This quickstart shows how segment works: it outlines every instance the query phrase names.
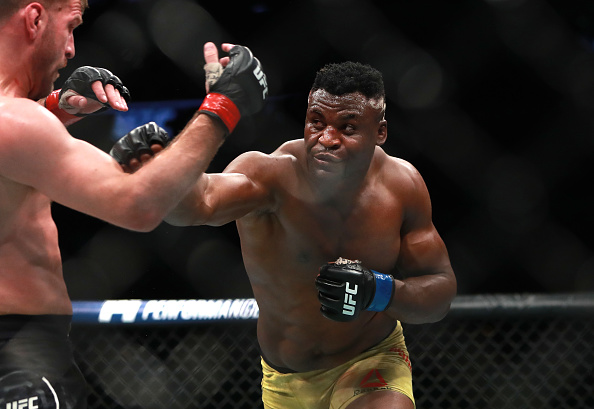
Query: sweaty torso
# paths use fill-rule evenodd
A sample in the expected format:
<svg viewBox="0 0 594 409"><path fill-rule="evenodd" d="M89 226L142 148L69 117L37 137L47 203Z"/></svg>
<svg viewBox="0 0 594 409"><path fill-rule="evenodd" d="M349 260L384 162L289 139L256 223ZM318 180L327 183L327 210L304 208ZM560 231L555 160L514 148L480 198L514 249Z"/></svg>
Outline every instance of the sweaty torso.
<svg viewBox="0 0 594 409"><path fill-rule="evenodd" d="M0 176L0 315L7 314L72 314L72 309L63 278L56 226L51 216L51 204L49 198L33 189Z"/></svg>
<svg viewBox="0 0 594 409"><path fill-rule="evenodd" d="M397 195L386 186L380 175L372 178L355 201L342 208L331 203L319 202L303 178L300 162L288 155L281 162L282 172L273 172L282 175L282 182L277 187L277 205L273 211L251 214L237 221L245 264L260 310L258 325L258 336L263 354L271 364L300 372L333 367L350 359L379 342L391 332L397 322L383 314L364 311L356 321L349 323L334 322L322 316L314 282L320 266L339 257L361 260L366 267L385 273L393 273L399 253L403 208Z"/></svg>

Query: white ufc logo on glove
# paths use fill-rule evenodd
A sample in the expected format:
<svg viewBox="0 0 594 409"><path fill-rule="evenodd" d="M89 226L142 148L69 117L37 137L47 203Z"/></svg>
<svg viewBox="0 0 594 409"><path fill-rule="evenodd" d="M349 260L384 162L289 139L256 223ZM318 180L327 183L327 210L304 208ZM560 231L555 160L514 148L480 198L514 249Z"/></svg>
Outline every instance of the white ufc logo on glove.
<svg viewBox="0 0 594 409"><path fill-rule="evenodd" d="M253 70L253 73L258 81L259 79L259 84L264 88L263 91L262 95L263 99L265 99L268 92L267 82L264 73L259 66L255 66L257 67Z"/></svg>
<svg viewBox="0 0 594 409"><path fill-rule="evenodd" d="M12 402L8 402L6 406L6 409L38 409L38 405L36 403L39 397L35 396L27 399L21 399L17 401Z"/></svg>
<svg viewBox="0 0 594 409"><path fill-rule="evenodd" d="M346 282L346 286L345 293L343 309L342 314L346 315L353 316L355 312L356 301L353 299L353 295L356 295L358 290L358 285L355 284L353 290L349 286L350 282Z"/></svg>

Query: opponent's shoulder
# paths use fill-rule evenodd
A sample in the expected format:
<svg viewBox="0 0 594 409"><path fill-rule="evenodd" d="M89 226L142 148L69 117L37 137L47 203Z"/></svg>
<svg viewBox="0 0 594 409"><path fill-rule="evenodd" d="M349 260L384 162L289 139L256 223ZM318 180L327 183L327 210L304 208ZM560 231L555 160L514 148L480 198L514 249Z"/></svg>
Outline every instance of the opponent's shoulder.
<svg viewBox="0 0 594 409"><path fill-rule="evenodd" d="M21 98L0 98L0 175L24 185L34 186L50 173L49 168L57 162L56 156L68 151L68 144L72 139L59 120L44 107L32 100Z"/></svg>
<svg viewBox="0 0 594 409"><path fill-rule="evenodd" d="M20 120L30 122L30 119L34 119L38 117L47 119L51 114L47 109L37 102L27 98L4 97L0 97L0 117L4 120Z"/></svg>
<svg viewBox="0 0 594 409"><path fill-rule="evenodd" d="M25 98L5 98L0 98L0 143L8 144L13 143L25 143L48 134L54 134L57 129L63 127L57 118L44 107L32 100Z"/></svg>

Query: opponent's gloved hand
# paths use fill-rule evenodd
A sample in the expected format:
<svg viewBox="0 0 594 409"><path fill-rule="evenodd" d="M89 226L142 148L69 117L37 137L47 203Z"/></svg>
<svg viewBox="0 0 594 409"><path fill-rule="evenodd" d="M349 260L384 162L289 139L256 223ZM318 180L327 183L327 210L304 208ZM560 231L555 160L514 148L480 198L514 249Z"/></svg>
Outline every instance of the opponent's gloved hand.
<svg viewBox="0 0 594 409"><path fill-rule="evenodd" d="M133 158L140 161L143 154L148 154L152 156L153 152L151 146L157 144L166 147L170 141L168 133L154 122L150 122L132 130L117 141L109 152L112 157L121 165L130 167L130 163Z"/></svg>
<svg viewBox="0 0 594 409"><path fill-rule="evenodd" d="M73 95L80 95L98 102L104 107L92 113L102 112L110 107L109 102L102 102L98 100L91 86L95 81L99 81L104 85L111 84L120 94L127 103L130 99L130 92L122 83L118 77L114 75L107 69L87 66L83 66L75 70L66 81L57 96L53 93L47 98L57 98L58 102L59 108L76 116L86 116L91 113L86 113L78 112L78 108L68 104L67 99ZM48 103L46 99L46 107Z"/></svg>
<svg viewBox="0 0 594 409"><path fill-rule="evenodd" d="M320 268L320 272L315 282L318 293L318 298L322 305L321 312L325 317L335 321L345 322L355 320L362 310L377 311L384 311L390 303L393 291L393 276L383 274L367 269L358 260L354 261L340 258L334 262L328 263Z"/></svg>
<svg viewBox="0 0 594 409"><path fill-rule="evenodd" d="M229 62L222 71L215 69L207 68L207 75L208 93L198 112L206 114L220 119L230 134L237 124L241 116L251 115L259 111L263 106L268 93L266 78L259 61L247 47L236 45L229 52Z"/></svg>

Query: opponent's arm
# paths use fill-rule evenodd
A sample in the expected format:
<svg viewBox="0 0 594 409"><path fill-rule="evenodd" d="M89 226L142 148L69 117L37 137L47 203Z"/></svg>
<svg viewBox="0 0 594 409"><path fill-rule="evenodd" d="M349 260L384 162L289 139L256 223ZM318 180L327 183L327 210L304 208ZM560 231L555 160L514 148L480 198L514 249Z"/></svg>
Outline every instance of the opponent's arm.
<svg viewBox="0 0 594 409"><path fill-rule="evenodd" d="M132 130L117 141L112 148L109 153L122 167L125 172L132 173L139 169L143 163L147 162L156 154L168 146L171 140L167 132L153 121Z"/></svg>
<svg viewBox="0 0 594 409"><path fill-rule="evenodd" d="M202 225L208 225L219 226L235 220L256 209L261 208L270 202L271 198L270 192L266 185L266 175L271 175L275 160L268 155L257 152L248 152L239 156L225 169L224 173L208 174L203 174L191 190L164 219L170 224L179 226ZM132 173L138 170L169 143L167 132L153 122L137 128L119 139L109 153L122 167L126 171Z"/></svg>
<svg viewBox="0 0 594 409"><path fill-rule="evenodd" d="M365 262L342 259L322 266L316 281L322 314L328 318L338 321L353 321L364 310L387 313L396 319L409 323L424 323L437 321L445 316L456 293L456 281L445 245L431 221L431 205L427 189L420 175L414 169L410 175L413 186L403 197L408 198L405 213L405 220L401 230L401 244L398 267L405 279L399 280L384 272L374 271L364 266Z"/></svg>
<svg viewBox="0 0 594 409"><path fill-rule="evenodd" d="M256 209L269 205L271 198L270 190L266 187L267 171L276 161L269 156L256 152L248 152L238 157L225 169L224 173L212 174L202 174L191 190L166 217L165 221L173 225L181 226L198 225L222 225L237 219ZM242 115L249 115L260 110L268 91L266 79L258 61L247 48L230 50L230 56L219 60L217 50L211 42L205 45L205 57L206 87L208 94L200 108L199 113L205 113L218 121L225 127L226 135L232 131ZM127 172L136 172L154 155L169 144L167 138L158 138L150 140L146 132L138 132L134 130L120 139L109 152ZM248 92L252 95L260 94L262 99L245 100L246 92L229 82L228 71L237 73L241 65L237 64L233 67L228 66L229 59L256 62L243 73L257 82L247 82L253 88ZM228 104L230 97L238 101L237 107ZM228 48L230 44L224 44L223 49Z"/></svg>
<svg viewBox="0 0 594 409"><path fill-rule="evenodd" d="M76 69L64 84L63 88L54 91L47 97L37 102L55 114L66 127L73 124L85 116L105 110L111 107L117 110L128 111L127 103L130 99L130 93L118 77L114 75L108 70L101 68L84 66Z"/></svg>
<svg viewBox="0 0 594 409"><path fill-rule="evenodd" d="M153 230L171 210L187 193L200 174L205 170L223 141L224 132L221 126L206 115L196 115L177 138L160 156L133 174L126 173L109 155L86 142L72 137L54 115L34 102L23 99L13 102L11 107L2 111L3 127L10 123L13 130L10 137L0 139L0 175L22 185L30 186L49 197L53 201L127 229L145 231ZM27 116L27 121L22 120L23 111Z"/></svg>
<svg viewBox="0 0 594 409"><path fill-rule="evenodd" d="M44 108L28 100L15 100L9 108L0 112L3 127L11 121L14 131L9 137L0 139L0 174L21 184L31 186L58 202L72 208L129 229L147 231L157 226L163 218L190 190L200 175L205 171L229 130L217 118L217 107L209 107L212 115L204 115L198 112L169 146L155 158L133 174L124 173L119 165L108 155L85 142L71 137L60 122ZM263 98L261 85L253 86L250 82L260 83L256 75L245 75L246 70L253 71L253 65L257 63L250 54L241 51L232 56L228 66L232 68L228 73L226 68L221 76L233 91L224 104L235 104L238 111L243 112L242 104L263 105ZM226 87L222 86L217 90L225 97ZM22 121L23 113L28 116L27 121Z"/></svg>

